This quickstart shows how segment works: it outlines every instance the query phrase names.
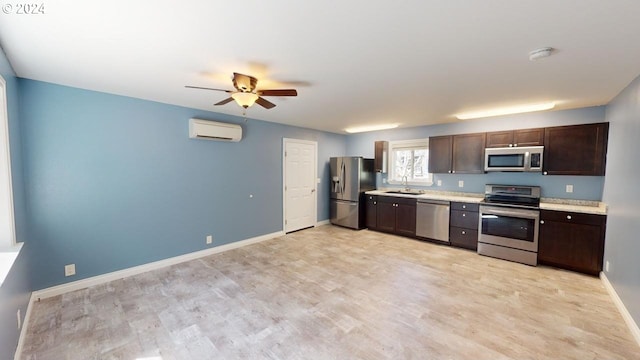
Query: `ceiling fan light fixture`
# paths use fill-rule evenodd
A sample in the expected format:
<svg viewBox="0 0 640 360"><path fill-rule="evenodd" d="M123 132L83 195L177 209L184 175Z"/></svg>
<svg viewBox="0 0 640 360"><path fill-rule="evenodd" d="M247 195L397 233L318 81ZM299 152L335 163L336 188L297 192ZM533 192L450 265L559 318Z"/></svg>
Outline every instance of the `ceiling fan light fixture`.
<svg viewBox="0 0 640 360"><path fill-rule="evenodd" d="M399 124L380 124L378 125L368 125L355 127L347 128L344 130L348 133L356 133L374 131L390 129L397 128Z"/></svg>
<svg viewBox="0 0 640 360"><path fill-rule="evenodd" d="M497 116L508 115L532 112L540 111L549 110L555 107L555 102L546 102L548 103L529 104L517 106L491 109L487 110L463 113L455 115L457 119L462 120L490 117Z"/></svg>
<svg viewBox="0 0 640 360"><path fill-rule="evenodd" d="M257 94L249 92L236 92L231 95L231 96L236 102L237 104L246 109L247 108L253 105L259 97Z"/></svg>

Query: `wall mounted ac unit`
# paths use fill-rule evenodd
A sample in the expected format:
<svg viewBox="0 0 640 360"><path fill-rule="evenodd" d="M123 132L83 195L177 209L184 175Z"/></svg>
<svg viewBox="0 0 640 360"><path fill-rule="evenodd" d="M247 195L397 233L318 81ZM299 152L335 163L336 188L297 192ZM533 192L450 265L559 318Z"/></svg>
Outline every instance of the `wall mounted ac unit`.
<svg viewBox="0 0 640 360"><path fill-rule="evenodd" d="M189 138L237 142L241 140L242 136L242 127L236 124L218 122L192 118L189 121Z"/></svg>

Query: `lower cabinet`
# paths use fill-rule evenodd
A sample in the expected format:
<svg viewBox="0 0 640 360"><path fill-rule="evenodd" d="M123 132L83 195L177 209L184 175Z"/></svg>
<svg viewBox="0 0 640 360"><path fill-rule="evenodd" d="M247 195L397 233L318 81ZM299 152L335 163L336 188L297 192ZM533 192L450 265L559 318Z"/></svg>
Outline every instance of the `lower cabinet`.
<svg viewBox="0 0 640 360"><path fill-rule="evenodd" d="M365 216L366 227L372 230L377 230L377 195L366 195L366 218Z"/></svg>
<svg viewBox="0 0 640 360"><path fill-rule="evenodd" d="M468 249L477 250L478 236L478 224L479 204L453 202L451 203L450 220L450 232L449 236L451 245Z"/></svg>
<svg viewBox="0 0 640 360"><path fill-rule="evenodd" d="M394 233L400 235L414 237L416 228L416 199L382 196L378 196L376 207L376 230Z"/></svg>
<svg viewBox="0 0 640 360"><path fill-rule="evenodd" d="M541 210L540 219L538 263L594 275L598 275L602 271L606 222L606 216L589 214L546 210Z"/></svg>

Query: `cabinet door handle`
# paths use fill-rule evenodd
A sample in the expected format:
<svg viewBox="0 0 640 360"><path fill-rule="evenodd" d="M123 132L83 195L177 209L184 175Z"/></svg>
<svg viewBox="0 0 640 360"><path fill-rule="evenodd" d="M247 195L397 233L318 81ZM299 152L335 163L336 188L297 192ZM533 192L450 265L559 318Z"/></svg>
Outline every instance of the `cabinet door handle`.
<svg viewBox="0 0 640 360"><path fill-rule="evenodd" d="M462 208L465 209L466 209L466 205L462 205Z"/></svg>
<svg viewBox="0 0 640 360"><path fill-rule="evenodd" d="M509 144L509 147L513 147L513 144Z"/></svg>
<svg viewBox="0 0 640 360"><path fill-rule="evenodd" d="M464 213L463 212L462 217L466 217L466 214Z"/></svg>
<svg viewBox="0 0 640 360"><path fill-rule="evenodd" d="M544 170L543 175L547 175L548 174L546 170L545 172Z"/></svg>
<svg viewBox="0 0 640 360"><path fill-rule="evenodd" d="M517 147L518 145L519 144L514 144L514 147Z"/></svg>
<svg viewBox="0 0 640 360"><path fill-rule="evenodd" d="M453 171L449 170L448 169L448 173L451 173Z"/></svg>
<svg viewBox="0 0 640 360"><path fill-rule="evenodd" d="M466 231L462 231L461 234L464 235L466 234Z"/></svg>
<svg viewBox="0 0 640 360"><path fill-rule="evenodd" d="M455 170L454 170L452 171L451 172L451 173L455 173Z"/></svg>
<svg viewBox="0 0 640 360"><path fill-rule="evenodd" d="M378 202L374 201L373 204L376 205L377 203Z"/></svg>
<svg viewBox="0 0 640 360"><path fill-rule="evenodd" d="M544 220L540 220L540 224L544 224Z"/></svg>
<svg viewBox="0 0 640 360"><path fill-rule="evenodd" d="M567 219L570 220L572 219L572 216L571 215L567 215Z"/></svg>

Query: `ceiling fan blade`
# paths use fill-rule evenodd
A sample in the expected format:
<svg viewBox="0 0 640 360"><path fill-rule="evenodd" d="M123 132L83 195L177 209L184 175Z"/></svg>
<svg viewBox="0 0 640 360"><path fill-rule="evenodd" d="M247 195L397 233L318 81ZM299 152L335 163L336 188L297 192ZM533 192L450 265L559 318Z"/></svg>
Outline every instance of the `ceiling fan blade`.
<svg viewBox="0 0 640 360"><path fill-rule="evenodd" d="M257 78L251 76L233 72L233 82L234 86L238 91L243 92L252 92L255 90L257 83Z"/></svg>
<svg viewBox="0 0 640 360"><path fill-rule="evenodd" d="M264 96L297 96L297 91L294 89L275 89L271 90L261 90L257 92L259 95Z"/></svg>
<svg viewBox="0 0 640 360"><path fill-rule="evenodd" d="M232 97L230 97L228 98L223 100L219 102L214 104L215 105L223 105L228 103L234 100Z"/></svg>
<svg viewBox="0 0 640 360"><path fill-rule="evenodd" d="M263 107L267 109L270 109L276 106L276 105L265 99L261 97L260 97L254 102L256 103Z"/></svg>
<svg viewBox="0 0 640 360"><path fill-rule="evenodd" d="M204 87L192 86L186 85L185 88L200 89L208 90L221 91L229 93L233 92L230 90L229 90L213 88Z"/></svg>

